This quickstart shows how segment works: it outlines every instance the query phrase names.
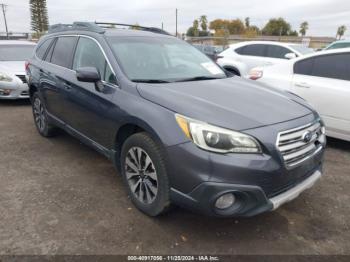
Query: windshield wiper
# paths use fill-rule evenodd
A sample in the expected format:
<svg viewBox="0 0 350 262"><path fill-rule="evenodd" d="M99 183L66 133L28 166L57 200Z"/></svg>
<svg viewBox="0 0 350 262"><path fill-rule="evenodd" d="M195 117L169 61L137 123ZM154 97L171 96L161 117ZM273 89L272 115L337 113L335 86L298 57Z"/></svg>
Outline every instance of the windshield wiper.
<svg viewBox="0 0 350 262"><path fill-rule="evenodd" d="M157 79L132 79L131 81L138 83L171 83L170 81Z"/></svg>
<svg viewBox="0 0 350 262"><path fill-rule="evenodd" d="M174 82L181 82L194 81L207 80L220 79L224 79L221 77L205 76L198 76L196 77L186 78L177 80Z"/></svg>

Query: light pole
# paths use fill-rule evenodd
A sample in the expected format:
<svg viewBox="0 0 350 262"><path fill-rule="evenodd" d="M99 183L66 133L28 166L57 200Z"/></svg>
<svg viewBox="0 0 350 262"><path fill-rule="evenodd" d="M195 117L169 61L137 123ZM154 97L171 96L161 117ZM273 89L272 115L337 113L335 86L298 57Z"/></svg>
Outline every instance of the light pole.
<svg viewBox="0 0 350 262"><path fill-rule="evenodd" d="M176 38L178 34L178 10L176 7Z"/></svg>
<svg viewBox="0 0 350 262"><path fill-rule="evenodd" d="M8 29L7 25L6 14L6 9L7 5L3 4L0 4L1 5L4 18L5 25L6 31L6 38L9 39Z"/></svg>

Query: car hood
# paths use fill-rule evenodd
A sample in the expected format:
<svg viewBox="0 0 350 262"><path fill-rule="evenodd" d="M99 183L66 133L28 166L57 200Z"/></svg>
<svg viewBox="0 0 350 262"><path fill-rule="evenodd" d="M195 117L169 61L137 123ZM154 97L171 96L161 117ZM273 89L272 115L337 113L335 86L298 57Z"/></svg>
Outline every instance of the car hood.
<svg viewBox="0 0 350 262"><path fill-rule="evenodd" d="M248 80L244 80L238 77L222 79L188 82L181 82L161 84L150 84L138 83L137 88L141 96L146 99L180 114L215 125L236 130L244 130L278 123L301 117L312 113L312 109L298 100L298 98L282 91L272 90L255 82Z"/></svg>
<svg viewBox="0 0 350 262"><path fill-rule="evenodd" d="M25 61L0 61L0 72L14 73L25 72Z"/></svg>

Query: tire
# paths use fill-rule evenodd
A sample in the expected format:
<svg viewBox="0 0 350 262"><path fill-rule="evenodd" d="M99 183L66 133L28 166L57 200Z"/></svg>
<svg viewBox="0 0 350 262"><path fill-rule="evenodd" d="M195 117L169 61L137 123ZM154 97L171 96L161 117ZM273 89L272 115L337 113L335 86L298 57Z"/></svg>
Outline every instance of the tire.
<svg viewBox="0 0 350 262"><path fill-rule="evenodd" d="M49 118L48 120L46 109L44 104L38 93L36 93L38 92L34 93L31 100L32 100L32 109L34 121L36 127L39 134L43 136L44 137L51 137L55 135L56 127L49 123Z"/></svg>
<svg viewBox="0 0 350 262"><path fill-rule="evenodd" d="M144 132L131 135L123 144L121 156L121 169L124 182L127 187L131 200L136 207L141 211L150 216L157 216L167 211L170 205L169 194L170 188L166 168L166 163L165 156L161 147L147 133Z"/></svg>

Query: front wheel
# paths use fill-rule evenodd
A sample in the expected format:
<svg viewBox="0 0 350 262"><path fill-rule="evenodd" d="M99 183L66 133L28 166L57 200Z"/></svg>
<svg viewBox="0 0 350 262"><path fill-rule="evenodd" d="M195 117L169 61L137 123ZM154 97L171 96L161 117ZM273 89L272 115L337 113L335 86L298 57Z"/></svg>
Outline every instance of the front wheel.
<svg viewBox="0 0 350 262"><path fill-rule="evenodd" d="M41 135L45 137L50 137L54 135L55 131L55 127L49 123L45 107L38 93L34 93L32 99L32 108L34 120L37 129L40 134Z"/></svg>
<svg viewBox="0 0 350 262"><path fill-rule="evenodd" d="M121 161L123 179L128 189L129 194L134 205L140 210L150 216L156 216L166 211L170 204L169 197L169 185L166 167L166 160L162 148L145 132L133 135L126 140L122 148Z"/></svg>

